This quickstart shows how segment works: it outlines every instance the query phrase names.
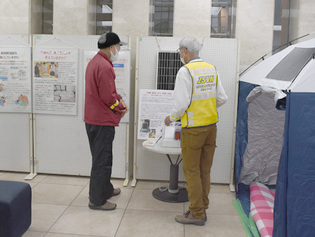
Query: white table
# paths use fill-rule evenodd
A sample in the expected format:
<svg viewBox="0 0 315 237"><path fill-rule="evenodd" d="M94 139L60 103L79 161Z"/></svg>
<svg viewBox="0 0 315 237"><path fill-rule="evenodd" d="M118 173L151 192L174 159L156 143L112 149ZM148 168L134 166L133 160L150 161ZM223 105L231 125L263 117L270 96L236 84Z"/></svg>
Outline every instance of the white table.
<svg viewBox="0 0 315 237"><path fill-rule="evenodd" d="M161 201L177 203L180 202L187 202L188 200L188 196L186 188L183 187L179 188L178 185L178 177L179 165L182 160L182 158L180 158L181 154L181 148L163 147L161 145L161 140L157 141L153 146L144 146L145 142L142 144L145 149L149 151L166 155L170 162L170 179L169 186L167 187L160 187L153 190L152 195L157 199ZM175 164L172 160L170 155L173 155L178 156L177 157Z"/></svg>

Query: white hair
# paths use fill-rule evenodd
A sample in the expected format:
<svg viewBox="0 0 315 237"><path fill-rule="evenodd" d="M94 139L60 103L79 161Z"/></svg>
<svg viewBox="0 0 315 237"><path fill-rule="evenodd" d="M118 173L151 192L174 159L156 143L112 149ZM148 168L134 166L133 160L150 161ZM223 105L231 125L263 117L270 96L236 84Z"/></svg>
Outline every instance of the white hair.
<svg viewBox="0 0 315 237"><path fill-rule="evenodd" d="M185 48L191 53L197 54L198 55L201 48L201 45L197 39L192 37L187 37L183 38L180 42L179 45L180 48L184 47Z"/></svg>

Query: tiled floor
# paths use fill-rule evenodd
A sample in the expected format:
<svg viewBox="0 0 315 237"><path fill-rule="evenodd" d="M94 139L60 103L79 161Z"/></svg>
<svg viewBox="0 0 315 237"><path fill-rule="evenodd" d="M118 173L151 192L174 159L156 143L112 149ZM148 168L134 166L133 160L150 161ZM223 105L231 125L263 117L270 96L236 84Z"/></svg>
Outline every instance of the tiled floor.
<svg viewBox="0 0 315 237"><path fill-rule="evenodd" d="M181 225L174 220L175 215L183 213L188 207L188 203L167 203L156 200L152 195L152 190L157 187L164 186L168 184L159 182L139 181L135 188L129 186L123 187L123 180L116 179L112 180L113 186L122 188L122 192L119 196L111 198L111 201L117 203L117 209L113 211L94 211L89 209L87 205L88 201L88 188L89 178L85 177L60 176L52 175L37 175L33 180L25 181L24 179L27 174L23 173L18 173L2 172L0 175L0 180L8 180L28 182L32 188L32 223L29 229L22 237L71 237L78 236L82 237L91 236L98 237L102 236L111 237L218 237L241 237L246 236L232 203L234 197L234 193L230 193L228 185L213 185L210 194L210 206L207 212L208 220L204 226Z"/></svg>

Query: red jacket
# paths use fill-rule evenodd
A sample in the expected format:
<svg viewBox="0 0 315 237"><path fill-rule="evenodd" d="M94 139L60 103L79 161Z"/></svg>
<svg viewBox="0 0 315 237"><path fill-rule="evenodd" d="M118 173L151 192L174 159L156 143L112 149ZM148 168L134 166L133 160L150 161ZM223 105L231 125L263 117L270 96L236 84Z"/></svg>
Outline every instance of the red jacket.
<svg viewBox="0 0 315 237"><path fill-rule="evenodd" d="M86 69L85 82L85 108L84 121L89 124L97 125L110 126L118 126L121 119L121 112L124 108L121 103L117 104L122 98L116 91L115 80L116 76L113 67L112 63L103 52L99 51L93 58L89 63Z"/></svg>

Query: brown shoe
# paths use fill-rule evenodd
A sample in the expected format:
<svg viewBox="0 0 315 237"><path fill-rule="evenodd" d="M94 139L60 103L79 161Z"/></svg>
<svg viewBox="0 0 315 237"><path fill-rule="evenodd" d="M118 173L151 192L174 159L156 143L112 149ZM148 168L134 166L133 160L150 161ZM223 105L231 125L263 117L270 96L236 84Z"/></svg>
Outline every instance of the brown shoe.
<svg viewBox="0 0 315 237"><path fill-rule="evenodd" d="M205 224L205 219L199 219L195 218L193 214L189 211L188 211L182 215L177 215L175 218L176 221L183 224L192 224L202 226Z"/></svg>
<svg viewBox="0 0 315 237"><path fill-rule="evenodd" d="M119 195L121 193L121 189L119 188L117 188L113 190L112 197L115 196Z"/></svg>
<svg viewBox="0 0 315 237"><path fill-rule="evenodd" d="M112 203L108 201L106 203L101 206L97 206L95 205L91 202L89 202L89 205L88 205L90 209L96 210L100 210L107 211L116 209L116 206L118 206L114 203Z"/></svg>

